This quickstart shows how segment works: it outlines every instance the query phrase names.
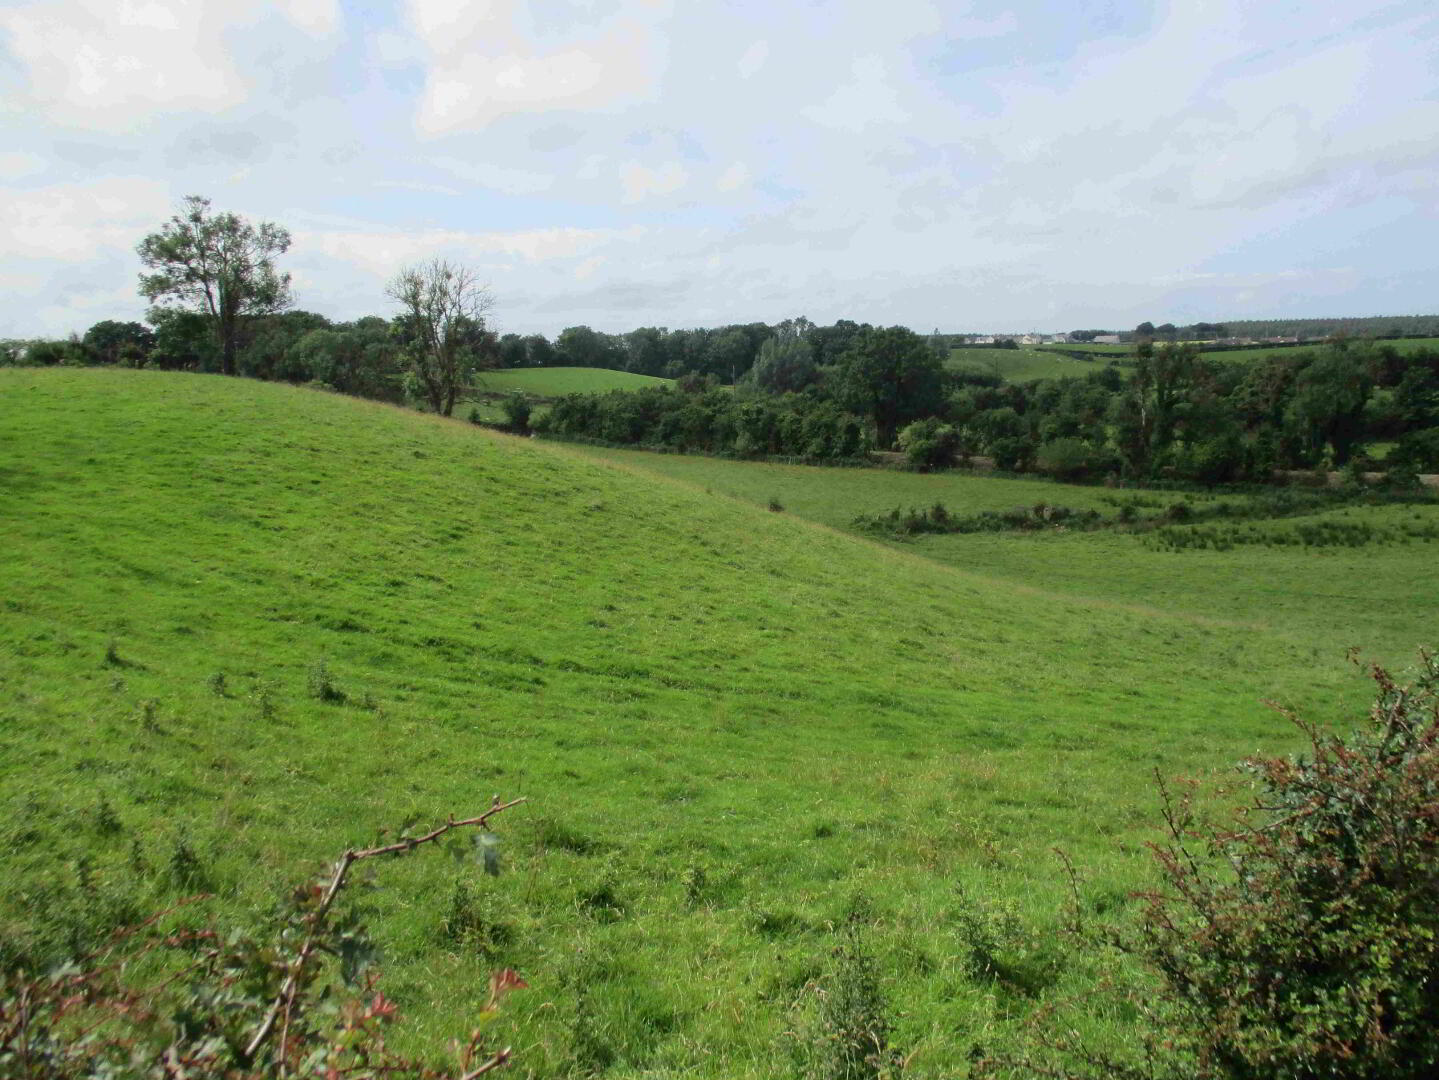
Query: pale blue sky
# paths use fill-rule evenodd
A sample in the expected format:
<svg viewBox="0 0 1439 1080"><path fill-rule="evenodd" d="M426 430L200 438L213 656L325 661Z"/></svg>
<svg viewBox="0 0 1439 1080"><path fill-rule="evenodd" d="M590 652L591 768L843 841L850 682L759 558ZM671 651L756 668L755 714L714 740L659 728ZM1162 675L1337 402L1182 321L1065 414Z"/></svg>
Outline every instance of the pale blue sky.
<svg viewBox="0 0 1439 1080"><path fill-rule="evenodd" d="M668 0L413 0L368 4L296 0L268 5L168 0L0 1L0 180L8 210L0 221L0 336L66 333L107 317L140 317L133 244L190 193L292 229L297 304L339 318L387 311L382 285L403 264L438 254L471 262L491 281L501 330L551 332L581 322L606 330L837 317L951 330L1048 330L1249 317L1434 312L1439 306L1439 24L1432 1L946 3L927 0L679 3Z"/></svg>

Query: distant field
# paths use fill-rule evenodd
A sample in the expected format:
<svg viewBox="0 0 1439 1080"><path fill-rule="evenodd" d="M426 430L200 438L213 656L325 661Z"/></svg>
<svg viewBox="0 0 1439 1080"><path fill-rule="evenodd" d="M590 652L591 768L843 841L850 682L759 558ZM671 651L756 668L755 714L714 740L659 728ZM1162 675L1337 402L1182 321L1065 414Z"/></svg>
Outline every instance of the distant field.
<svg viewBox="0 0 1439 1080"><path fill-rule="evenodd" d="M1209 355L1226 362L1250 362L1271 357L1291 356L1306 352L1310 352L1325 347L1321 341L1295 345L1213 352ZM1419 339L1377 340L1373 344L1392 347L1402 354L1423 349L1439 349L1439 338ZM1363 339L1354 339L1356 344L1364 344Z"/></svg>
<svg viewBox="0 0 1439 1080"><path fill-rule="evenodd" d="M1245 363L1264 358L1290 356L1322 347L1323 342L1311 342L1301 344L1226 350L1205 350L1201 344L1200 349L1210 357L1226 362ZM1120 350L1132 355L1133 345L1096 345L1085 343L1034 346L1034 350L1053 352L1060 350L1094 352L1112 352ZM1390 346L1403 353L1423 349L1439 349L1439 338L1378 340L1376 344Z"/></svg>
<svg viewBox="0 0 1439 1080"><path fill-rule="evenodd" d="M1092 363L1063 356L1034 347L1013 350L973 348L951 350L947 366L954 370L967 369L988 373L997 373L1007 382L1023 382L1036 379L1059 378L1082 375L1092 371L1102 370L1108 360L1100 359Z"/></svg>
<svg viewBox="0 0 1439 1080"><path fill-rule="evenodd" d="M477 389L491 393L505 393L518 390L542 398L557 397L566 394L642 389L648 387L672 385L672 380L645 375L599 368L556 367L507 369L485 372L477 381Z"/></svg>
<svg viewBox="0 0 1439 1080"><path fill-rule="evenodd" d="M1042 344L1033 347L1042 351L1055 351L1059 350L1104 353L1114 353L1119 352L1132 353L1132 346L1123 344L1067 343L1058 343L1054 344Z"/></svg>

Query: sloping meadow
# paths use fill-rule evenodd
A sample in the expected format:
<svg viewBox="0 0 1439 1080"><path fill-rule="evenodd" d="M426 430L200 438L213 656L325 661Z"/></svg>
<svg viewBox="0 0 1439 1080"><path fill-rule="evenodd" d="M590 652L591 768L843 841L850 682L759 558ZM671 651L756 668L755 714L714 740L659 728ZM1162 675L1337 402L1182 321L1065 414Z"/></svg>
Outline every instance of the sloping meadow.
<svg viewBox="0 0 1439 1080"><path fill-rule="evenodd" d="M512 966L528 980L501 1020L525 1074L772 1076L803 1065L822 1036L816 1011L842 942L871 956L893 1035L913 1075L950 1075L978 1052L1002 1046L1041 1001L1083 997L1107 962L1065 944L1072 903L1054 846L1075 859L1085 918L1122 919L1157 821L1152 774L1210 769L1291 744L1291 731L1260 702L1267 696L1331 719L1367 694L1361 680L1301 648L1245 629L1160 616L1015 587L681 484L593 462L570 450L324 393L216 377L142 372L0 370L0 787L0 960L43 965L190 892L210 891L216 919L263 920L277 892L320 871L324 860L403 822L477 811L496 794L530 800L499 822L501 876L487 877L473 861L418 857L386 866L363 903L381 955L382 985L407 1016L404 1039L439 1056L484 999L489 971ZM1124 1019L1096 1005L1082 1022L1103 1040L1125 1039Z"/></svg>

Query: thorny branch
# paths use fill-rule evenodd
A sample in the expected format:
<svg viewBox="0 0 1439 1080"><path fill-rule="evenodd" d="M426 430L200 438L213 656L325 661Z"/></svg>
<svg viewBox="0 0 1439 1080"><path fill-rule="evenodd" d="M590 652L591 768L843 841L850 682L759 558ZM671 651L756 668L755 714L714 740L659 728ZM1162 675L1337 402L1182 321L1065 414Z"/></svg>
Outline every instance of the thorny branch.
<svg viewBox="0 0 1439 1080"><path fill-rule="evenodd" d="M261 1024L245 1048L245 1056L251 1059L273 1033L277 1022L282 1022L278 1058L282 1077L286 1071L285 1058L289 1030L304 969L313 954L334 902L345 885L349 871L355 863L378 856L404 854L435 841L455 829L485 826L492 817L526 801L523 797L502 803L496 795L490 809L480 815L457 821L452 817L420 837L406 837L393 843L362 850L347 850L338 861L318 906L308 918L309 928L305 939L289 968L285 981ZM503 1063L509 1053L508 1048L469 1076L477 1076Z"/></svg>

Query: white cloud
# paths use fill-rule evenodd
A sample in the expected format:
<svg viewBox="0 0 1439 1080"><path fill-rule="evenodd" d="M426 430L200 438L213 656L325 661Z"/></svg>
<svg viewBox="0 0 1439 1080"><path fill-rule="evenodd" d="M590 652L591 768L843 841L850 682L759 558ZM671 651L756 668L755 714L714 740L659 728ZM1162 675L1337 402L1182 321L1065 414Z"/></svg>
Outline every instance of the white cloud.
<svg viewBox="0 0 1439 1080"><path fill-rule="evenodd" d="M43 171L47 165L45 159L37 154L24 151L7 151L0 154L0 179L11 180L30 176Z"/></svg>
<svg viewBox="0 0 1439 1080"><path fill-rule="evenodd" d="M558 110L597 110L645 100L655 95L665 50L656 26L665 13L665 5L639 0L630 0L597 23L577 23L560 36L541 36L523 25L518 0L489 0L484 4L455 0L409 0L410 25L429 52L429 68L417 118L418 131L427 136L485 128L502 116Z"/></svg>
<svg viewBox="0 0 1439 1080"><path fill-rule="evenodd" d="M155 181L136 177L116 178L58 185L36 190L11 191L7 198L7 212L0 220L0 255L43 260L82 262L118 252L129 253L144 234L159 226L174 211L167 187Z"/></svg>
<svg viewBox="0 0 1439 1080"><path fill-rule="evenodd" d="M468 181L490 190L511 194L532 194L547 191L555 185L555 178L552 174L503 166L486 161L470 161L446 157L436 157L431 159L434 165L454 177Z"/></svg>
<svg viewBox="0 0 1439 1080"><path fill-rule="evenodd" d="M227 34L255 23L255 11L245 4L228 5L186 0L35 0L0 12L0 26L12 54L28 74L28 102L62 124L105 131L137 132L149 116L189 111L218 113L246 101L250 90L236 63ZM292 24L311 36L328 36L338 28L340 17L337 0L280 0L278 11Z"/></svg>
<svg viewBox="0 0 1439 1080"><path fill-rule="evenodd" d="M295 250L313 252L352 265L370 273L388 276L403 266L441 254L470 259L489 256L511 257L534 264L571 260L591 255L595 250L613 244L630 245L645 235L640 228L614 229L549 228L533 230L474 232L459 230L294 230Z"/></svg>
<svg viewBox="0 0 1439 1080"><path fill-rule="evenodd" d="M884 58L875 54L855 59L851 66L852 80L838 87L823 104L804 110L804 115L822 126L854 132L876 125L901 125L910 119L910 114L900 105L897 92L889 80Z"/></svg>
<svg viewBox="0 0 1439 1080"><path fill-rule="evenodd" d="M279 0L278 6L290 21L305 32L317 37L322 37L334 33L340 25L341 17L338 0Z"/></svg>
<svg viewBox="0 0 1439 1080"><path fill-rule="evenodd" d="M401 180L381 180L376 182L376 187L445 195L450 196L457 196L461 194L460 190L448 186L417 181Z"/></svg>
<svg viewBox="0 0 1439 1080"><path fill-rule="evenodd" d="M210 14L206 5L168 0L116 3L105 0L48 0L0 12L0 24L8 38L11 51L29 73L29 98L59 122L105 130L136 130L148 114L158 111L219 111L245 100L245 85L224 50L220 36L221 20Z"/></svg>
<svg viewBox="0 0 1439 1080"><path fill-rule="evenodd" d="M768 40L758 40L749 46L739 59L736 69L740 79L750 79L763 67L768 57L770 50Z"/></svg>
<svg viewBox="0 0 1439 1080"><path fill-rule="evenodd" d="M722 192L732 192L748 185L750 181L750 175L747 166L742 162L734 162L720 176L716 182L716 188Z"/></svg>
<svg viewBox="0 0 1439 1080"><path fill-rule="evenodd" d="M689 172L677 161L669 161L654 169L633 161L621 167L620 178L625 203L634 203L675 193L687 185L690 178Z"/></svg>

